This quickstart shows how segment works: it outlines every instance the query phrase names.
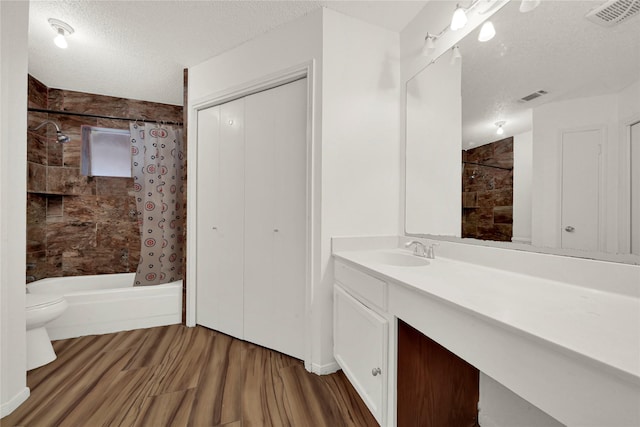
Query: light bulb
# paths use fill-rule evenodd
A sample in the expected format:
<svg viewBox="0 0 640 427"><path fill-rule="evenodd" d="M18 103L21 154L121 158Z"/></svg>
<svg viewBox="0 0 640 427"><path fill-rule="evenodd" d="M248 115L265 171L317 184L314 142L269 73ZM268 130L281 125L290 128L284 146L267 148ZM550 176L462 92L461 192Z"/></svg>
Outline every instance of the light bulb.
<svg viewBox="0 0 640 427"><path fill-rule="evenodd" d="M499 121L494 124L497 126L497 130L496 131L497 135L502 135L504 134L504 130L503 127L506 123L506 121Z"/></svg>
<svg viewBox="0 0 640 427"><path fill-rule="evenodd" d="M54 40L55 45L62 49L67 49L68 45L66 37L74 33L74 29L70 25L63 21L53 18L49 18L48 22L56 33Z"/></svg>
<svg viewBox="0 0 640 427"><path fill-rule="evenodd" d="M467 17L465 12L463 8L458 5L453 15L450 26L451 30L455 31L462 28L466 25L467 21Z"/></svg>
<svg viewBox="0 0 640 427"><path fill-rule="evenodd" d="M504 134L504 130L502 126L498 127L498 128L496 132L498 135L502 135Z"/></svg>
<svg viewBox="0 0 640 427"><path fill-rule="evenodd" d="M422 50L422 55L427 56L435 49L434 38L435 37L428 34L425 39L425 41Z"/></svg>
<svg viewBox="0 0 640 427"><path fill-rule="evenodd" d="M60 48L65 49L69 46L64 35L64 30L60 28L59 27L58 32L58 33L54 39L54 43Z"/></svg>
<svg viewBox="0 0 640 427"><path fill-rule="evenodd" d="M496 33L494 25L489 21L486 21L483 25L481 29L478 37L478 41L483 42L489 41L490 40L494 37Z"/></svg>

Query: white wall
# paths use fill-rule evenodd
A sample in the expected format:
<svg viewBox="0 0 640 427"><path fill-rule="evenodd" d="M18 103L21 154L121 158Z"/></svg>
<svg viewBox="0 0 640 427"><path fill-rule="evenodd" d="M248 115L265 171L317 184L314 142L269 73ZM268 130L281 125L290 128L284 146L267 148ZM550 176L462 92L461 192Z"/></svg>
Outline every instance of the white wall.
<svg viewBox="0 0 640 427"><path fill-rule="evenodd" d="M27 106L27 69L28 1L1 1L0 6L0 176L0 380L0 417L10 413L29 396L29 390L26 386L25 293L26 239L26 152Z"/></svg>
<svg viewBox="0 0 640 427"><path fill-rule="evenodd" d="M528 131L520 134L514 135L514 145L513 149L514 153L513 188L513 242L531 244L531 219L532 197L531 190L532 182L532 132Z"/></svg>
<svg viewBox="0 0 640 427"><path fill-rule="evenodd" d="M333 364L332 333L332 294L333 268L331 260L331 237L347 235L387 235L396 233L398 221L399 154L399 95L400 91L399 72L399 38L397 34L325 8L323 24L323 56L322 159L322 282L314 292L320 311L316 319L322 329L321 365Z"/></svg>
<svg viewBox="0 0 640 427"><path fill-rule="evenodd" d="M189 124L194 124L193 106L217 95L245 87L250 82L308 61L314 61L312 136L313 140L312 193L313 202L312 283L311 368L316 372L325 372L337 369L333 356L332 327L332 273L330 237L337 235L365 235L396 234L399 219L397 210L399 178L398 165L399 66L398 59L399 42L397 34L326 9L322 9L278 28L238 47L189 69ZM190 127L189 157L196 156L195 129ZM193 228L195 221L191 223L190 246L198 232ZM190 198L190 209L194 209L197 201Z"/></svg>
<svg viewBox="0 0 640 427"><path fill-rule="evenodd" d="M602 215L604 239L603 251L613 253L618 252L618 231L620 196L620 123L619 104L633 104L621 100L630 98L626 90L618 94L613 94L548 103L533 110L533 139L532 230L532 242L535 247L559 247L560 237L560 190L561 186L560 147L560 133L565 130L593 128L605 128L602 151L602 168L603 190L601 197L603 206Z"/></svg>
<svg viewBox="0 0 640 427"><path fill-rule="evenodd" d="M406 159L405 204L406 208L405 225L405 232L409 234L427 234L454 236L461 237L461 168L451 166L462 162L462 130L461 64L458 60L452 65L448 58L441 58L426 68L406 84Z"/></svg>

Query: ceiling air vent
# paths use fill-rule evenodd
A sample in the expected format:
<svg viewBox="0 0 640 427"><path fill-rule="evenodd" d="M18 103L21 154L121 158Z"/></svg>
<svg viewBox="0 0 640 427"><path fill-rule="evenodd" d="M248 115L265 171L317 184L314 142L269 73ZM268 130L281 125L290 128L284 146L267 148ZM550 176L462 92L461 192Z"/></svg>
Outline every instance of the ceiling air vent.
<svg viewBox="0 0 640 427"><path fill-rule="evenodd" d="M593 22L606 27L612 27L636 15L640 10L640 0L610 0L587 13L586 18Z"/></svg>
<svg viewBox="0 0 640 427"><path fill-rule="evenodd" d="M526 96L520 99L519 102L528 102L533 100L548 93L547 91L543 90L539 90Z"/></svg>

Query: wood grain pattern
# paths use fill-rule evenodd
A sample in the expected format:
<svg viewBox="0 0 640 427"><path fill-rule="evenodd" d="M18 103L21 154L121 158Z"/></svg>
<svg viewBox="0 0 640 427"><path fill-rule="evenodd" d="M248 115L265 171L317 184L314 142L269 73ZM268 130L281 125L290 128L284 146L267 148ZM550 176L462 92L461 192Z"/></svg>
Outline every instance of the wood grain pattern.
<svg viewBox="0 0 640 427"><path fill-rule="evenodd" d="M0 422L3 427L20 426L183 426L248 427L254 426L355 427L378 426L374 418L341 372L323 377L306 372L301 361L202 327L188 328L181 325L168 326L56 341L53 345L59 357L52 363L29 372L27 379L32 394L23 405Z"/></svg>
<svg viewBox="0 0 640 427"><path fill-rule="evenodd" d="M398 319L397 423L397 427L477 427L479 391L479 371L474 367L407 324Z"/></svg>

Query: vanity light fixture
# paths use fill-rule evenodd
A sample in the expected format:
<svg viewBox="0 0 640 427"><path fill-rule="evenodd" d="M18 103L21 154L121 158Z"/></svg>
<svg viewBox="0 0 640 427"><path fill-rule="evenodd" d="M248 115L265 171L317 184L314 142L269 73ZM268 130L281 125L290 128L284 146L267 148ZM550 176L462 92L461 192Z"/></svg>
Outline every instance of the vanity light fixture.
<svg viewBox="0 0 640 427"><path fill-rule="evenodd" d="M467 18L465 10L458 4L455 10L451 20L450 29L453 31L463 28L466 24L468 19Z"/></svg>
<svg viewBox="0 0 640 427"><path fill-rule="evenodd" d="M529 12L533 10L539 6L541 2L541 0L522 0L520 6L519 11L523 13Z"/></svg>
<svg viewBox="0 0 640 427"><path fill-rule="evenodd" d="M435 49L435 44L434 42L437 38L438 37L427 32L422 50L422 55L427 56Z"/></svg>
<svg viewBox="0 0 640 427"><path fill-rule="evenodd" d="M47 20L51 26L57 34L54 39L54 43L60 48L65 49L69 46L65 37L74 33L74 29L68 24L58 19L51 18Z"/></svg>
<svg viewBox="0 0 640 427"><path fill-rule="evenodd" d="M440 32L436 34L429 32L426 34L421 52L422 56L430 56L435 48L435 42L449 30L455 31L464 27L467 23L468 19L466 13L477 8L480 14L485 14L499 3L497 0L473 0L468 8L464 8L458 3L452 17L450 25L445 26ZM494 37L496 33L493 25L489 20L483 25L479 39L481 41L487 41ZM452 64L457 59L461 58L459 50L456 45L454 48L454 57L452 57Z"/></svg>
<svg viewBox="0 0 640 427"><path fill-rule="evenodd" d="M506 121L499 121L494 124L498 127L497 128L496 134L498 135L502 135L504 134L504 130L503 127L506 123Z"/></svg>
<svg viewBox="0 0 640 427"><path fill-rule="evenodd" d="M452 48L452 52L450 62L451 65L455 64L457 60L461 59L462 57L460 50L458 45L456 45Z"/></svg>
<svg viewBox="0 0 640 427"><path fill-rule="evenodd" d="M494 37L496 33L495 28L491 21L486 21L481 28L480 32L478 36L478 41L483 42L489 41L490 40Z"/></svg>

